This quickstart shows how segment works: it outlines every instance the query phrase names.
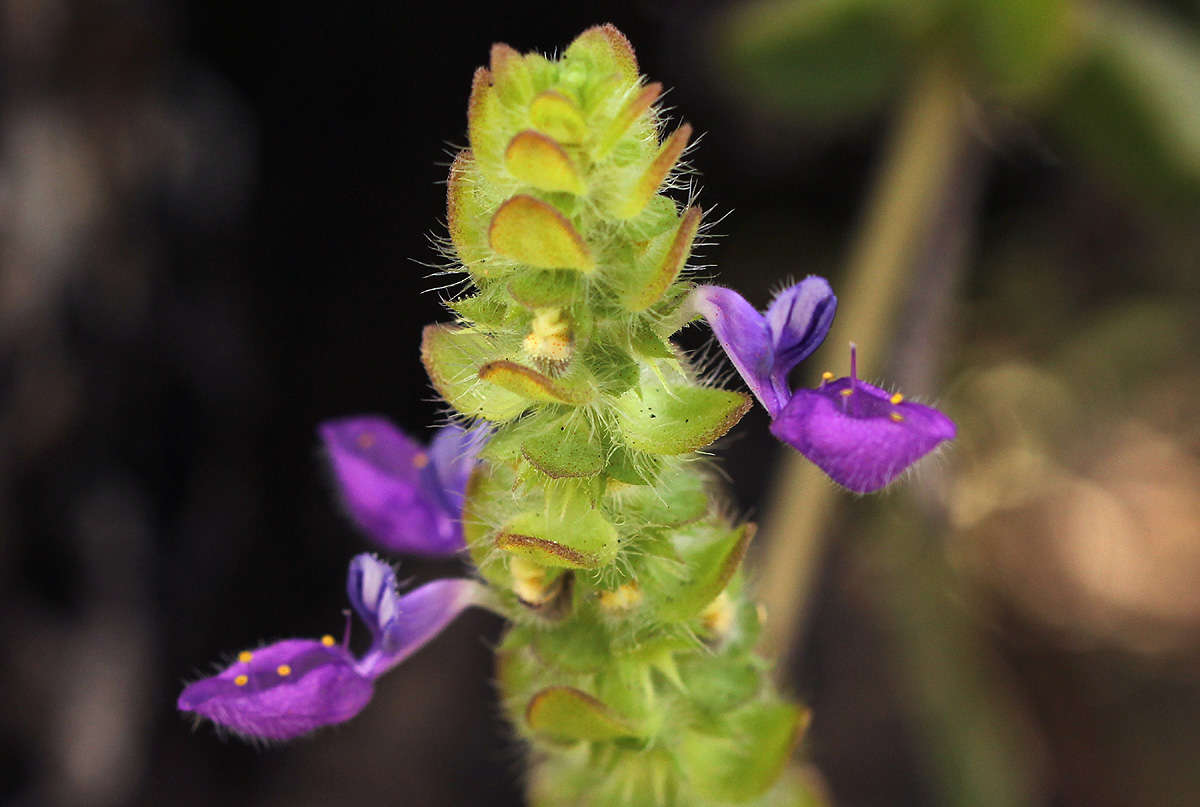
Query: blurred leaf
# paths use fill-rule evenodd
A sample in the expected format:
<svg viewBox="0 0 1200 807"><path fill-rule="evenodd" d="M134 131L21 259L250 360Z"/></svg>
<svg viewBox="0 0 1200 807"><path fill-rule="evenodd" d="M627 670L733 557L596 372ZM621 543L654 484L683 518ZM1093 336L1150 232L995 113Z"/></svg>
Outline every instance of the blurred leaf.
<svg viewBox="0 0 1200 807"><path fill-rule="evenodd" d="M732 802L746 801L765 792L780 774L808 723L808 712L792 705L760 702L751 704L728 714L725 718L730 736L715 736L696 731L685 732L678 753L680 764L696 791L711 799Z"/></svg>
<svg viewBox="0 0 1200 807"><path fill-rule="evenodd" d="M707 531L697 531L695 539L690 536L680 539L679 551L685 560L689 575L685 578L660 581L657 586L661 600L658 604L658 618L667 621L680 621L692 618L699 613L720 594L737 570L756 531L756 524L749 522L714 534Z"/></svg>
<svg viewBox="0 0 1200 807"><path fill-rule="evenodd" d="M966 16L973 56L987 74L989 88L1007 97L1022 99L1037 95L1055 84L1075 42L1073 4L1068 0L968 0Z"/></svg>
<svg viewBox="0 0 1200 807"><path fill-rule="evenodd" d="M1071 338L1064 340L1056 355L1056 374L1081 389L1111 412L1132 405L1156 378L1161 378L1172 366L1185 367L1194 354L1200 330L1200 314L1194 301L1128 298L1110 309L1097 312L1077 328Z"/></svg>
<svg viewBox="0 0 1200 807"><path fill-rule="evenodd" d="M540 691L530 702L526 711L526 721L538 733L556 739L570 741L578 740L601 741L637 735L637 731L600 701L585 692L567 686L556 686Z"/></svg>
<svg viewBox="0 0 1200 807"><path fill-rule="evenodd" d="M1065 135L1075 140L1089 156L1116 177L1146 190L1200 194L1200 41L1157 15L1130 6L1094 8L1090 21L1086 55L1062 94L1056 118Z"/></svg>
<svg viewBox="0 0 1200 807"><path fill-rule="evenodd" d="M532 646L543 667L551 667L576 673L594 673L610 663L611 657L609 650L612 640L607 630L597 619L594 610L579 609L572 625L548 625L536 631L532 637ZM549 663L545 659L553 659Z"/></svg>
<svg viewBox="0 0 1200 807"><path fill-rule="evenodd" d="M890 622L905 686L903 704L921 738L920 749L938 796L936 803L952 807L1033 807L1038 803L1036 735L1017 693L1012 690L1004 666L986 644L985 629L971 609L974 604L949 566L943 552L928 552L928 538L916 509L897 509L876 524L880 541L871 562L887 565L879 575L880 612Z"/></svg>
<svg viewBox="0 0 1200 807"><path fill-rule="evenodd" d="M686 685L689 699L698 708L712 714L722 714L741 705L758 694L761 685L761 681L758 671L749 659L735 655L713 656L692 655L685 658L680 667L680 674Z"/></svg>
<svg viewBox="0 0 1200 807"><path fill-rule="evenodd" d="M788 768L778 784L767 796L766 803L769 807L829 807L832 803L827 793L827 789L817 770L810 766Z"/></svg>
<svg viewBox="0 0 1200 807"><path fill-rule="evenodd" d="M769 0L738 9L723 21L721 62L736 74L728 83L745 88L754 101L764 101L792 113L823 123L865 114L895 88L902 77L903 39L890 8L892 4L878 0Z"/></svg>

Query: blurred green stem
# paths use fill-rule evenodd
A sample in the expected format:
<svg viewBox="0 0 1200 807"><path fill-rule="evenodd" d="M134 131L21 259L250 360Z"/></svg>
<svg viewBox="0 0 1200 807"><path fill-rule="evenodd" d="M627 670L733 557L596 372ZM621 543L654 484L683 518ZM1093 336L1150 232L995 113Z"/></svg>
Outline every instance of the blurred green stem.
<svg viewBox="0 0 1200 807"><path fill-rule="evenodd" d="M1039 803L1042 744L1024 702L1014 688L996 649L981 631L980 605L971 589L947 562L943 538L948 530L943 519L931 519L912 499L896 506L869 528L874 533L856 546L851 563L873 581L874 605L890 637L892 660L904 693L900 706L915 733L923 767L935 789L936 803L945 807L1031 807Z"/></svg>
<svg viewBox="0 0 1200 807"><path fill-rule="evenodd" d="M932 58L919 72L898 114L894 133L839 289L840 310L830 335L815 361L808 362L810 376L834 367L845 371L851 338L859 345L859 373L868 378L879 371L887 357L896 314L908 295L911 272L957 166L967 133L962 113L963 86L952 65ZM763 643L768 651L779 659L778 674L786 674L803 618L823 537L835 513L839 493L820 471L795 452L788 452L771 494L764 520L766 531L759 589L768 613Z"/></svg>

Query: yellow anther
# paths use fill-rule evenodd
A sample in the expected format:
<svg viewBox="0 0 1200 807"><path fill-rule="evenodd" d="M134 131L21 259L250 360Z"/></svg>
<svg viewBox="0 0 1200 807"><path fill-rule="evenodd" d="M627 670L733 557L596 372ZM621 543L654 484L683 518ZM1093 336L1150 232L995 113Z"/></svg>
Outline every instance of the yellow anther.
<svg viewBox="0 0 1200 807"><path fill-rule="evenodd" d="M244 674L240 674L235 677L234 682L236 686L240 687L245 686L248 682L248 676Z"/></svg>
<svg viewBox="0 0 1200 807"><path fill-rule="evenodd" d="M821 377L823 382L828 382L834 379L834 373L828 371L823 372Z"/></svg>
<svg viewBox="0 0 1200 807"><path fill-rule="evenodd" d="M890 415L891 420L898 423L903 421L904 417L899 413L893 411Z"/></svg>
<svg viewBox="0 0 1200 807"><path fill-rule="evenodd" d="M570 338L566 335L559 334L547 336L540 336L535 333L529 333L524 340L524 349L533 357L544 361L560 363L567 361L570 357L572 347Z"/></svg>
<svg viewBox="0 0 1200 807"><path fill-rule="evenodd" d="M285 664L280 664L276 669L277 674L282 677L285 677L291 674L292 669L289 665Z"/></svg>
<svg viewBox="0 0 1200 807"><path fill-rule="evenodd" d="M532 320L529 332L524 339L523 344L526 353L535 360L553 365L563 365L570 359L573 351L573 342L569 320L559 308L539 309Z"/></svg>
<svg viewBox="0 0 1200 807"><path fill-rule="evenodd" d="M630 610L640 604L643 598L640 588L636 582L631 582L619 586L615 591L600 591L599 596L599 601L602 609L609 612L618 612Z"/></svg>
<svg viewBox="0 0 1200 807"><path fill-rule="evenodd" d="M896 393L891 396L890 401L891 404L895 405L899 404L904 400L904 396L900 393Z"/></svg>
<svg viewBox="0 0 1200 807"><path fill-rule="evenodd" d="M413 456L412 462L413 466L418 469L423 469L429 464L430 460L429 456L424 452L419 452Z"/></svg>
<svg viewBox="0 0 1200 807"><path fill-rule="evenodd" d="M375 444L375 435L369 432L362 432L357 438L358 445L363 449L369 449Z"/></svg>
<svg viewBox="0 0 1200 807"><path fill-rule="evenodd" d="M722 591L700 614L701 621L707 631L718 636L725 636L733 626L735 612L734 604L726 591Z"/></svg>
<svg viewBox="0 0 1200 807"><path fill-rule="evenodd" d="M249 651L243 651L239 653L237 658L239 662L245 663L249 663L253 657L253 653Z"/></svg>
<svg viewBox="0 0 1200 807"><path fill-rule="evenodd" d="M551 579L546 568L514 554L509 561L509 569L512 576L514 593L525 603L535 606L543 605L553 599L561 589L563 577L559 575Z"/></svg>
<svg viewBox="0 0 1200 807"><path fill-rule="evenodd" d="M847 388L842 390L841 390L839 394L844 397L849 397L853 392L853 388Z"/></svg>
<svg viewBox="0 0 1200 807"><path fill-rule="evenodd" d="M336 644L334 637L331 635L326 634L320 640L322 644L327 647L332 647Z"/></svg>

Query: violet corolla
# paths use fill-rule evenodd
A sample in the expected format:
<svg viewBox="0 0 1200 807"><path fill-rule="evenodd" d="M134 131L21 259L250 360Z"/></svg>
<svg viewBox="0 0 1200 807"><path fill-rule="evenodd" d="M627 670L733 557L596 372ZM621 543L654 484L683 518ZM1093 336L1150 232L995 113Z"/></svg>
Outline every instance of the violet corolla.
<svg viewBox="0 0 1200 807"><path fill-rule="evenodd" d="M460 518L466 485L480 448L486 442L487 432L483 427L466 430L452 423L439 430L428 447L422 446L381 417L367 415L325 422L319 429L342 500L352 519L379 545L393 552L431 556L453 554L465 547Z"/></svg>
<svg viewBox="0 0 1200 807"><path fill-rule="evenodd" d="M350 563L346 590L353 608L371 632L371 646L358 658L348 650L348 634L340 644L329 634L319 640L287 639L241 653L221 673L189 684L178 698L178 708L195 714L237 734L254 739L284 740L355 717L372 697L375 680L431 640L465 608L485 602L486 588L470 579L435 580L400 596L392 567L369 554L359 554ZM379 544L396 551L431 556L451 554L464 548L461 523L462 497L477 454L486 439L486 432L450 425L439 431L426 449L380 417L362 416L327 422L319 427L341 496L353 519Z"/></svg>
<svg viewBox="0 0 1200 807"><path fill-rule="evenodd" d="M715 336L749 387L772 418L771 432L818 466L836 482L853 491L863 493L880 490L944 441L953 439L957 431L952 420L932 407L905 401L900 393L893 394L857 379L855 347L851 346L851 376L834 380L832 373L825 373L820 387L793 391L787 381L788 373L822 343L831 325L838 302L825 278L810 276L778 293L764 314L757 311L737 291L705 284L692 291L691 307L707 320Z"/></svg>
<svg viewBox="0 0 1200 807"><path fill-rule="evenodd" d="M350 563L346 590L352 606L372 634L372 644L358 659L348 649L348 636L339 644L330 634L318 639L286 639L259 648L240 652L232 664L216 675L189 684L180 695L176 707L195 714L237 734L256 739L287 740L324 726L345 722L359 713L372 698L375 680L431 640L465 608L481 601L483 586L469 579L437 580L402 595L397 593L393 568L369 554L359 554Z"/></svg>

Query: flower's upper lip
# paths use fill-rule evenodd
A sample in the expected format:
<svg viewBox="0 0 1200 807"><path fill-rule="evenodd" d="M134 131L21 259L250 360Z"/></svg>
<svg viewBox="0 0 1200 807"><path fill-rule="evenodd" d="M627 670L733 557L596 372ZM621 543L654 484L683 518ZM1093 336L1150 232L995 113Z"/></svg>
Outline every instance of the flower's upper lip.
<svg viewBox="0 0 1200 807"><path fill-rule="evenodd" d="M477 455L487 437L486 429L465 430L453 423L440 430L427 448L409 437L382 417L368 415L344 418L323 423L319 429L344 506L358 526L379 545L394 552L432 556L450 555L465 547L461 526L461 507L467 481Z"/></svg>
<svg viewBox="0 0 1200 807"><path fill-rule="evenodd" d="M811 276L780 291L763 314L758 311L736 291L719 286L701 285L692 292L691 303L692 307L707 320L714 334L750 389L774 418L786 405L792 394L786 378L791 370L819 346L827 334L835 314L837 301L827 281L819 276Z"/></svg>

